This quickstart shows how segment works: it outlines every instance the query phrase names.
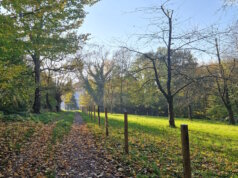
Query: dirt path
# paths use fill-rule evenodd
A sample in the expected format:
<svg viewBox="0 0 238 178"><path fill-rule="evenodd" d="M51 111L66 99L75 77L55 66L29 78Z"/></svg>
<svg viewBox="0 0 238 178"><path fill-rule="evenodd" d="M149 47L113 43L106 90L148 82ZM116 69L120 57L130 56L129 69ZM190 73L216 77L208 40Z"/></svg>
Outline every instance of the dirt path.
<svg viewBox="0 0 238 178"><path fill-rule="evenodd" d="M105 150L98 150L94 141L93 137L90 133L87 127L84 123L79 113L76 113L75 120L70 133L67 138L66 137L57 151L56 150L55 156L57 164L56 173L56 177L66 176L67 177L104 177L102 178L109 177L125 177L119 170L118 172L119 166L114 160L110 160L106 158L106 154Z"/></svg>

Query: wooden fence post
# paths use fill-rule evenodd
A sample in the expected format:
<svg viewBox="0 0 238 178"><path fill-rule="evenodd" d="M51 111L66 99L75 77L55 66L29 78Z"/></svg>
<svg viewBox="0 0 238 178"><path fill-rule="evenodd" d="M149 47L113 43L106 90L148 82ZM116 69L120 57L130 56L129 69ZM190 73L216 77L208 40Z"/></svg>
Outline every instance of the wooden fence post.
<svg viewBox="0 0 238 178"><path fill-rule="evenodd" d="M128 139L128 119L127 112L125 112L124 115L124 142L125 140L124 150L126 154L129 154L129 150Z"/></svg>
<svg viewBox="0 0 238 178"><path fill-rule="evenodd" d="M106 136L110 135L109 134L108 129L108 117L107 108L105 108L105 124L106 132Z"/></svg>
<svg viewBox="0 0 238 178"><path fill-rule="evenodd" d="M98 104L98 123L100 127L100 108Z"/></svg>
<svg viewBox="0 0 238 178"><path fill-rule="evenodd" d="M181 134L182 148L183 162L184 174L184 178L191 178L191 172L190 155L189 142L188 125L181 125Z"/></svg>

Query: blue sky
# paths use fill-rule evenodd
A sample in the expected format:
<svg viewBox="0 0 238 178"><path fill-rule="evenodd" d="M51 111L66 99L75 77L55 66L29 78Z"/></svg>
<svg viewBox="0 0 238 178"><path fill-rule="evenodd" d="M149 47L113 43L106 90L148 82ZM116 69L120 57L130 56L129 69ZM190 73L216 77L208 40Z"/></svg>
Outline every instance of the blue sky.
<svg viewBox="0 0 238 178"><path fill-rule="evenodd" d="M102 0L93 6L85 9L90 14L88 14L80 31L81 32L91 33L91 43L97 43L106 45L113 45L117 40L124 41L128 40L128 37L134 33L141 33L145 32L147 25L148 27L149 22L147 18L145 18L145 14L136 12L134 11L138 8L149 7L155 5L160 5L161 0ZM195 26L204 27L208 26L212 24L218 24L221 28L233 23L235 18L237 8L230 8L226 10L221 9L223 0L171 0L169 7L175 10L176 16L180 21L186 20L186 25L191 26Z"/></svg>

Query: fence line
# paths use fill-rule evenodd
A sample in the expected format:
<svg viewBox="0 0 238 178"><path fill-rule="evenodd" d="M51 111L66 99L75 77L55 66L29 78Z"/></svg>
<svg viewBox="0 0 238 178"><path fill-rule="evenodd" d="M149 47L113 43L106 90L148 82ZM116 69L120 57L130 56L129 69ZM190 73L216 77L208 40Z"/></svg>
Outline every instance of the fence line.
<svg viewBox="0 0 238 178"><path fill-rule="evenodd" d="M191 164L190 156L189 139L188 125L182 124L181 127L181 139L182 147L183 165L183 174L184 178L190 178L192 177ZM129 155L129 149L128 122L128 115L126 111L124 114L124 150L125 154ZM109 132L108 127L109 127L108 118L108 112L106 107L105 109L105 133L107 137L109 136ZM86 112L91 119L92 121L93 113L94 111L94 120L93 120L94 122L96 118L96 114L95 104L92 111L92 108L91 111L91 115L90 112L90 107L88 107L86 107ZM100 111L100 106L98 106L98 122L99 128L101 124ZM85 112L84 107L82 107L82 112ZM89 109L89 113L87 110L87 108Z"/></svg>

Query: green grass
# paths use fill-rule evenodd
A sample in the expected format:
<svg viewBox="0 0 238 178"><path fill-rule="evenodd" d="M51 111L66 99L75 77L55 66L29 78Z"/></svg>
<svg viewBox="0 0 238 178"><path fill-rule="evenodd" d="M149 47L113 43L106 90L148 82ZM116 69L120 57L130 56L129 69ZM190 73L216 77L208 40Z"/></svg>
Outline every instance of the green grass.
<svg viewBox="0 0 238 178"><path fill-rule="evenodd" d="M56 121L60 119L58 118L63 114L65 113L63 112L56 113L54 112L44 112L46 113L42 113L38 115L36 114L31 114L30 116L30 120L32 120L36 122L41 122L45 124L48 124Z"/></svg>
<svg viewBox="0 0 238 178"><path fill-rule="evenodd" d="M168 127L168 118L159 117L128 115L129 125L129 135L130 155L126 157L123 153L123 115L119 114L109 114L109 137L105 139L104 117L102 117L101 125L100 129L97 125L97 122L93 121L83 113L81 113L88 125L93 131L99 140L103 140L103 144L112 154L115 158L119 159L125 163L130 165L130 171L132 175L136 175L139 177L161 177L182 177L182 172L183 170L182 163L180 130L179 126L182 124L188 124L190 141L190 147L192 167L193 177L238 177L238 126L233 126L220 122L201 120L196 120L190 121L186 119L176 119L177 128L175 129ZM104 116L103 112L100 116Z"/></svg>
<svg viewBox="0 0 238 178"><path fill-rule="evenodd" d="M0 116L0 121L5 122L18 122L29 121L40 122L46 124L56 121L60 116L60 115L65 112L54 113L56 112L44 112L40 114L25 113L19 114L1 115Z"/></svg>
<svg viewBox="0 0 238 178"><path fill-rule="evenodd" d="M56 125L53 130L52 137L52 143L54 144L58 141L62 141L63 137L68 134L70 130L74 120L74 113L72 112L65 112L61 115L60 119L56 124Z"/></svg>

